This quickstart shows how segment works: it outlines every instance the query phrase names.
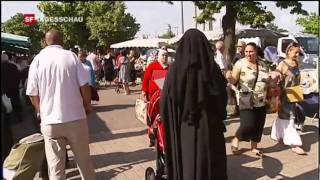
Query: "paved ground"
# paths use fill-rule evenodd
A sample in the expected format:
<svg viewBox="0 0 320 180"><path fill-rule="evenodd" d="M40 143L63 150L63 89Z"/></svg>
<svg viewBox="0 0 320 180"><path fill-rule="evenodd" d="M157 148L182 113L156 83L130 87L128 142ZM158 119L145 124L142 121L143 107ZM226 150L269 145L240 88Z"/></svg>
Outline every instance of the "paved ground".
<svg viewBox="0 0 320 180"><path fill-rule="evenodd" d="M155 154L154 149L148 147L148 139L146 133L146 125L135 119L134 112L135 99L140 95L139 87L134 87L131 95L118 94L112 89L100 89L99 94L101 99L98 103L94 104L94 111L90 116L88 120L91 138L90 147L92 159L94 163L97 179L102 180L143 180L146 167L155 167ZM308 156L299 156L291 152L290 148L274 141L270 139L271 125L276 116L273 114L268 114L261 144L259 146L266 156L263 160L254 156L248 151L250 147L250 143L241 143L240 146L245 152L241 155L236 156L231 154L230 147L230 142L239 124L239 119L237 118L226 120L227 133L225 133L227 153L228 172L229 180L282 179L292 179L319 180L318 166L319 162L318 151L318 139L319 135L318 126L318 119L312 121L310 118L306 120L306 124L304 130L301 134L304 149L308 152ZM27 128L31 124L29 120L26 121L13 127L16 139L24 136L32 131L32 128ZM68 179L81 179L73 161L71 161L67 174ZM69 150L70 159L72 159L72 154ZM22 126L24 129L20 130Z"/></svg>

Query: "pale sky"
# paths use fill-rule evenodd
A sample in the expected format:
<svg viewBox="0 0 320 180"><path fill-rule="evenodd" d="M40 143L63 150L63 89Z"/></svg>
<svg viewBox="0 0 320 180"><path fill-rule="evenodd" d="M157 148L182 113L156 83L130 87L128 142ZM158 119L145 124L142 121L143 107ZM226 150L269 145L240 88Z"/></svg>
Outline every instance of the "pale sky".
<svg viewBox="0 0 320 180"><path fill-rule="evenodd" d="M141 36L143 34L147 34L152 37L165 33L168 28L168 24L170 24L174 33L181 33L181 1L175 1L173 6L165 2L155 1L124 1L127 7L126 11L133 15L141 26L140 30L137 34L137 36ZM4 22L17 13L34 13L37 18L42 18L43 14L38 10L36 6L40 1L1 1L1 22ZM278 27L282 28L294 33L302 30L302 26L296 25L296 20L299 16L290 14L288 9L280 9L276 7L274 2L262 2L263 5L267 6L267 10L269 10L275 15L275 22ZM183 1L184 17L184 31L190 28L194 28L195 24L193 20L194 12L193 1ZM319 5L319 1L302 1L302 7L309 12L314 12L318 13ZM225 12L223 8L220 13L215 15L216 20L213 24L213 30L221 30L221 19ZM237 23L236 28L247 28L250 26L243 26ZM203 29L203 25L198 25L198 29ZM208 26L206 26L206 30L208 30Z"/></svg>

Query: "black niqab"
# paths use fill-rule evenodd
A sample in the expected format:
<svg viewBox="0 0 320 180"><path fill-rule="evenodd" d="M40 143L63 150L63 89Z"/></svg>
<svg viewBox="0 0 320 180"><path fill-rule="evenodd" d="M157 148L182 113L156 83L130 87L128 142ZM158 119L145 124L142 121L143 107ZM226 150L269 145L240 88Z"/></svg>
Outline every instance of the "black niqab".
<svg viewBox="0 0 320 180"><path fill-rule="evenodd" d="M193 115L198 113L200 109L203 105L209 95L217 95L224 91L227 83L219 67L214 60L214 55L209 42L203 33L196 29L189 29L184 35L179 42L179 46L176 52L174 66L170 68L172 75L168 76L166 81L168 82L169 94L174 101L183 106L182 119L190 122L191 124L193 119L194 121Z"/></svg>
<svg viewBox="0 0 320 180"><path fill-rule="evenodd" d="M225 128L223 121L226 117L227 94L226 93L226 81L219 67L214 60L214 54L206 37L201 31L194 29L189 29L183 36L179 42L179 46L176 52L175 61L170 66L161 95L160 104L160 112L161 118L164 124L165 149L167 173L169 180L217 180L227 180L226 167L226 161L225 142L223 134Z"/></svg>

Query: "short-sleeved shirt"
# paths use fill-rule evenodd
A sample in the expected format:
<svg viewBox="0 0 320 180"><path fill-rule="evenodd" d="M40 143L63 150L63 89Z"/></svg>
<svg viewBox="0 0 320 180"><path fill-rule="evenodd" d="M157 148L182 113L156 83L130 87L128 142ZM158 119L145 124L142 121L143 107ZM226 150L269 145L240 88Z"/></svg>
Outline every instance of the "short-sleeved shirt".
<svg viewBox="0 0 320 180"><path fill-rule="evenodd" d="M216 54L214 58L215 62L217 63L222 71L227 70L227 63L222 53L218 50L217 49Z"/></svg>
<svg viewBox="0 0 320 180"><path fill-rule="evenodd" d="M89 81L89 77L82 64L73 52L65 50L60 45L51 45L42 50L33 60L30 66L26 94L30 96L40 96L40 109L41 125L65 123L77 120L84 119L86 116L83 104L83 100L80 91L80 87L88 83Z"/></svg>
<svg viewBox="0 0 320 180"><path fill-rule="evenodd" d="M93 53L89 54L86 58L92 65L94 71L100 70L98 69L100 68L99 63L100 63L97 55Z"/></svg>
<svg viewBox="0 0 320 180"><path fill-rule="evenodd" d="M259 66L258 67L259 72L257 81L253 91L254 96L253 99L254 107L260 107L265 106L266 102L267 88L267 82L269 77L268 72L269 74L269 69L267 65L263 60L259 59L257 61ZM249 67L246 58L241 58L243 59L238 60L235 65L236 66L240 67L240 72L239 87L240 91L242 91L246 92L252 90L253 88L257 73L257 71Z"/></svg>

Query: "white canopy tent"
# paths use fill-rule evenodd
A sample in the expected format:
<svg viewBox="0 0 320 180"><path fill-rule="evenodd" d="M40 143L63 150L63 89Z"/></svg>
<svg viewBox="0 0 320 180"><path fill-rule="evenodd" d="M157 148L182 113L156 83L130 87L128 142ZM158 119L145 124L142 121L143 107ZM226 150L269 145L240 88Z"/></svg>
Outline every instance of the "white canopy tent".
<svg viewBox="0 0 320 180"><path fill-rule="evenodd" d="M135 39L122 42L114 44L113 44L109 47L114 48L124 48L137 47L154 48L160 48L162 46L167 44L168 39L154 38L150 39Z"/></svg>
<svg viewBox="0 0 320 180"><path fill-rule="evenodd" d="M223 37L223 32L221 31L201 31L204 33L208 40L215 40L219 39ZM172 38L168 40L168 44L174 44L180 40L183 35L184 34L179 34L179 35Z"/></svg>

